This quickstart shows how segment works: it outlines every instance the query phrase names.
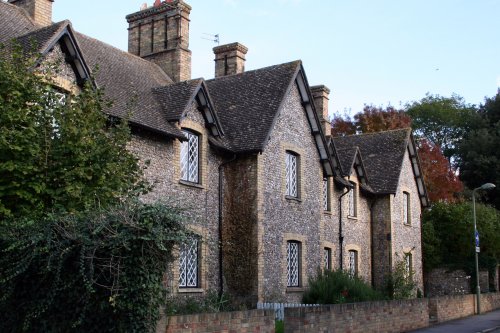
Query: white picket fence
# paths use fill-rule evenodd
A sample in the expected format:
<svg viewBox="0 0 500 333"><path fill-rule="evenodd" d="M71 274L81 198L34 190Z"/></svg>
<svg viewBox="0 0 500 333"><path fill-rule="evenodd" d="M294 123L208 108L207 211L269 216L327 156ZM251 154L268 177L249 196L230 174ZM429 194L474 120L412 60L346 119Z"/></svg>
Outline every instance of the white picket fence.
<svg viewBox="0 0 500 333"><path fill-rule="evenodd" d="M320 304L308 304L286 303L257 303L257 309L264 309L268 310L271 309L275 311L275 319L278 320L284 320L284 308L288 308L311 307L320 306Z"/></svg>

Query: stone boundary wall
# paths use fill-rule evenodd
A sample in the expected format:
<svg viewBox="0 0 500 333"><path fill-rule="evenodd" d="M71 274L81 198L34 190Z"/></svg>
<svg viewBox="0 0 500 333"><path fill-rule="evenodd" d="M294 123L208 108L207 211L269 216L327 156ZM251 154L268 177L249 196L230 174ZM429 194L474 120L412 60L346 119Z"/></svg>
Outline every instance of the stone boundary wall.
<svg viewBox="0 0 500 333"><path fill-rule="evenodd" d="M495 293L482 294L481 297L481 312L487 312L492 311L498 309L500 309L500 292Z"/></svg>
<svg viewBox="0 0 500 333"><path fill-rule="evenodd" d="M285 332L348 332L352 333L381 332L401 332L413 330L425 327L429 324L428 299L412 299L414 300L394 301L387 301L331 305L318 307L304 308L285 308Z"/></svg>
<svg viewBox="0 0 500 333"><path fill-rule="evenodd" d="M295 333L320 332L348 332L352 333L405 332L429 326L433 324L470 316L475 313L475 294L469 294L396 301L386 301L328 305L315 307L293 308L285 308L285 332ZM180 332L184 333L247 332L275 333L275 314L273 310L251 310L231 312L164 317L157 330L156 333L167 333ZM481 294L481 309L483 313L500 308L500 293Z"/></svg>
<svg viewBox="0 0 500 333"><path fill-rule="evenodd" d="M157 330L156 333L169 333L180 332L184 333L235 332L248 333L246 332L275 333L275 326L274 311L270 310L251 310L247 311L239 311L231 312L211 313L177 316L171 316L167 318L166 330Z"/></svg>
<svg viewBox="0 0 500 333"><path fill-rule="evenodd" d="M437 297L429 299L429 314L432 322L443 322L473 315L475 312L475 295L471 294L466 295L453 295Z"/></svg>

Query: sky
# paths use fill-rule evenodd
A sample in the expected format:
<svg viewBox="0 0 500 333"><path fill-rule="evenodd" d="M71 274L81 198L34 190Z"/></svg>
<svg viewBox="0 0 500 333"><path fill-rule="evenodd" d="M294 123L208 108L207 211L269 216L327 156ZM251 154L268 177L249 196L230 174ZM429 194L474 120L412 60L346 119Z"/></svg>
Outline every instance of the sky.
<svg viewBox="0 0 500 333"><path fill-rule="evenodd" d="M330 112L357 114L367 104L382 106L392 105L398 107L410 102L420 100L428 93L444 96L461 95L467 103L479 105L487 97L493 97L500 86L500 0L253 0L184 0L192 7L190 29L190 48L192 52L192 77L213 78L214 74L213 35L220 34L220 45L239 42L248 47L246 71L301 59L310 85L324 84L331 89L329 106ZM126 15L138 11L145 0L55 0L53 4L53 22L69 19L76 30L124 50L127 50L127 30ZM147 0L148 5L152 5L155 0Z"/></svg>

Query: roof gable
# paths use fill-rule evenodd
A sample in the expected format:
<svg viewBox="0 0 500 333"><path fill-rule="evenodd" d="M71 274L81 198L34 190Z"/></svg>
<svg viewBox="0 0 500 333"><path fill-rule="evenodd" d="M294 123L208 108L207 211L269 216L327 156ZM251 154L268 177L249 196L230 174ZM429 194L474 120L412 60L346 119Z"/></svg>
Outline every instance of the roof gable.
<svg viewBox="0 0 500 333"><path fill-rule="evenodd" d="M427 207L428 201L425 186L422 180L421 170L414 141L411 134L411 128L348 136L332 138L336 147L340 150L358 147L363 157L364 166L369 177L369 184L375 193L380 194L392 194L396 193L398 186L405 154L407 149L410 151L410 157L412 160L412 166L422 205Z"/></svg>
<svg viewBox="0 0 500 333"><path fill-rule="evenodd" d="M298 87L301 99L320 157L321 162L326 175L331 177L334 173L329 154L327 143L318 118L303 66L300 61L292 62L210 80L206 82L219 117L233 151L237 153L259 152L265 149L280 110L283 106L285 98L294 84Z"/></svg>
<svg viewBox="0 0 500 333"><path fill-rule="evenodd" d="M203 79L193 79L153 89L154 95L162 106L168 121L179 121L185 117L191 104L196 101L199 110L202 114L204 118L206 126L214 137L223 136L224 133L216 112L213 106L205 83Z"/></svg>

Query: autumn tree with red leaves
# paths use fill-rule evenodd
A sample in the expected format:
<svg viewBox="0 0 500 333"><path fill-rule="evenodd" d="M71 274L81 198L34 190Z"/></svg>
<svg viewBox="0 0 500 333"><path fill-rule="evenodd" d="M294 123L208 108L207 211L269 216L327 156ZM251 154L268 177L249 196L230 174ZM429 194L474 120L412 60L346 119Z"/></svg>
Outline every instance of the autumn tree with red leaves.
<svg viewBox="0 0 500 333"><path fill-rule="evenodd" d="M463 191L463 184L457 176L449 161L444 155L439 145L434 143L422 135L417 137L418 150L425 182L431 202L454 202L460 199L458 195ZM412 127L412 118L403 110L397 109L392 106L382 107L378 107L371 105L365 105L363 111L356 114L352 117L346 114L342 116L338 114L333 117L332 122L332 136L342 136L355 134L368 133ZM414 128L417 134L422 132L418 128Z"/></svg>

